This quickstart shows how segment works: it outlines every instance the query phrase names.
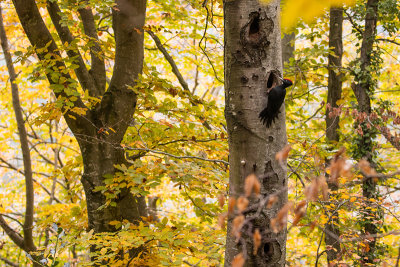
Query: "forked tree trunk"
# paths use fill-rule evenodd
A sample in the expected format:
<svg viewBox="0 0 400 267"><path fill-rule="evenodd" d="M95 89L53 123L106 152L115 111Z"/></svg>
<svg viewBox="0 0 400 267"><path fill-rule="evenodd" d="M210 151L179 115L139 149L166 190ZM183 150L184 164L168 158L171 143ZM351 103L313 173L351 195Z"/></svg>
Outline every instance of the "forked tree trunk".
<svg viewBox="0 0 400 267"><path fill-rule="evenodd" d="M83 159L84 171L82 181L86 196L89 224L89 229L93 229L95 233L116 231L109 223L116 220L121 221L125 219L131 222L136 222L146 215L146 204L143 198L135 197L127 190L120 192L115 200L116 206L106 205L106 198L102 193L95 190L98 186L105 186L104 180L107 175L115 175L115 165L122 164L128 165L125 159L124 151L121 146L121 142L127 129L131 123L135 109L137 97L131 88L135 86L138 75L142 72L144 49L143 50L144 33L143 29L146 9L146 0L115 0L115 4L112 9L113 29L115 40L115 57L112 77L106 92L105 84L106 76L104 58L97 55L102 54L100 45L96 42L91 49L91 67L89 71L78 50L68 51L68 57L76 59L76 63L80 68L73 69L83 89L87 90L91 96L101 99L101 103L92 108L87 108L76 90L76 86L70 86L71 74L57 71L66 68L64 61L55 59L62 58L57 46L44 21L34 0L12 0L23 28L39 59L44 62L51 60L56 78L46 72L49 83L53 86L61 86L70 90L54 90L57 99L72 101L75 108L85 110L86 114L77 114L73 110L63 107L64 117L69 127L79 143ZM47 6L51 19L59 36L63 43L71 43L75 38L67 27L61 23L61 11L56 1L48 1ZM83 9L79 10L86 35L97 41L96 23L90 4ZM102 249L93 247L91 251ZM73 92L75 98L70 98Z"/></svg>
<svg viewBox="0 0 400 267"><path fill-rule="evenodd" d="M258 117L261 110L266 107L267 102L268 90L280 82L278 76L282 76L281 35L279 17L279 1L272 1L266 7L256 0L238 0L236 1L225 1L224 7L225 23L225 97L226 101L225 114L227 123L229 139L230 187L229 197L237 197L243 194L244 181L247 175L255 173L260 180L262 197L280 191L279 200L270 210L265 207L258 217L252 221L252 228L242 234L241 241L237 243L236 237L232 236L232 217L228 219L228 228L225 259L225 266L230 266L235 255L241 252L245 252L246 266L285 266L286 230L275 234L270 230L270 220L276 217L277 212L287 200L287 191L286 168L285 164L280 165L275 159L275 154L287 144L284 104L278 118L269 129L262 125ZM253 256L253 232L257 227L261 233L261 246ZM246 213L246 219L257 214L255 210ZM258 202L257 197L251 197L250 206Z"/></svg>

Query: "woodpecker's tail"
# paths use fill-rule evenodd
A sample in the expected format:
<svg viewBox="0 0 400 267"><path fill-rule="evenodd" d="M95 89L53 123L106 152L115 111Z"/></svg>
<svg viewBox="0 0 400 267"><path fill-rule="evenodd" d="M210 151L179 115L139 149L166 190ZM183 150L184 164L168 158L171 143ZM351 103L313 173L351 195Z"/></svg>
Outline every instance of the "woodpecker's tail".
<svg viewBox="0 0 400 267"><path fill-rule="evenodd" d="M259 117L262 123L266 125L267 128L269 128L278 116L279 110L277 114L272 114L268 108L269 107L267 107L260 112Z"/></svg>

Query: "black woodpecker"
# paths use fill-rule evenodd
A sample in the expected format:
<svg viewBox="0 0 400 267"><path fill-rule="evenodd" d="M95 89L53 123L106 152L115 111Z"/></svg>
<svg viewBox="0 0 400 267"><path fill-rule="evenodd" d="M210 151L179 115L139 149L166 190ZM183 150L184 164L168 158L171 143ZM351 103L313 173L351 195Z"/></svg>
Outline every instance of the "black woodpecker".
<svg viewBox="0 0 400 267"><path fill-rule="evenodd" d="M268 100L267 107L260 112L259 117L262 123L266 125L267 129L271 126L272 122L274 122L280 112L279 110L284 101L286 93L286 88L292 85L293 83L291 80L287 79L282 79L283 83L271 89L268 95Z"/></svg>

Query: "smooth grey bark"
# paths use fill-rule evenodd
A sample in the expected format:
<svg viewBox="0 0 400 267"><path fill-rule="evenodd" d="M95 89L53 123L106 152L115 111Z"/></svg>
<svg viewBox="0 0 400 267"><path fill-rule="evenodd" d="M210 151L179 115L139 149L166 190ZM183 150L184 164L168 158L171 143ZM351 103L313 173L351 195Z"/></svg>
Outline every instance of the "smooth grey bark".
<svg viewBox="0 0 400 267"><path fill-rule="evenodd" d="M83 159L84 171L81 179L86 195L89 225L89 229L93 229L95 233L116 231L108 222L115 220L121 221L125 219L134 222L141 220L141 216L147 216L146 205L144 197L134 197L127 188L121 192L115 200L116 206L106 206L102 209L98 209L106 203L106 197L100 192L93 192L99 186L104 186L105 175L112 175L116 172L115 165L123 164L130 166L125 158L124 151L120 144L131 122L135 109L137 97L131 88L142 71L144 51L143 47L144 35L143 29L146 9L146 0L116 0L112 13L113 27L115 39L115 59L113 73L108 89L104 94L104 83L105 71L103 67L100 48L95 35L93 16L87 11L81 12L86 34L97 41L91 51L92 61L92 68L89 74L85 66L76 69L78 79L84 89L89 84L88 90L92 90L91 95L96 96L101 93L101 103L89 110L79 96L72 101L76 107L88 110L85 115L78 114L67 108L62 109L65 113L64 118L79 144ZM64 69L66 64L61 60L56 60L57 57L61 58L58 48L42 18L37 6L34 0L12 0L23 28L30 42L36 49L36 53L41 61L45 62L47 53L51 53L54 65L60 69ZM71 40L72 36L67 27L56 26L60 18L53 14L51 16L60 37ZM68 99L69 95L62 89L61 91L53 91L58 99ZM64 86L77 95L76 88L65 82ZM59 84L48 72L47 77L51 84ZM68 80L72 77L67 73L58 72L60 76ZM49 14L52 8L56 11L57 7L49 5ZM48 45L46 50L40 49Z"/></svg>
<svg viewBox="0 0 400 267"><path fill-rule="evenodd" d="M342 36L343 18L343 8L331 8L330 12L329 45L332 49L333 54L329 54L328 59L328 70L329 74L328 79L328 90L326 114L326 137L329 144L340 141L338 132L340 115L334 112L334 109L338 107L337 101L341 99L342 89L342 77L341 72L343 48ZM338 259L341 250L339 241L330 235L325 234L325 243L327 247L327 255L328 265ZM341 235L338 227L339 221L339 215L336 209L332 214L327 214L330 219L325 226L326 230L338 237ZM336 181L331 181L327 175L327 181L328 187L331 193L338 190L338 186Z"/></svg>
<svg viewBox="0 0 400 267"><path fill-rule="evenodd" d="M236 1L225 1L224 6L225 30L225 115L227 123L229 142L229 162L230 166L229 189L229 197L237 197L243 194L244 181L247 175L254 173L258 176L261 184L261 195L264 197L273 193L282 192L277 203L270 209L264 207L262 214L251 222L253 227L243 232L240 243L232 235L232 223L233 217L228 218L228 228L225 257L225 266L231 266L234 256L243 251L246 261L245 266L284 266L286 253L286 230L275 234L271 231L270 222L287 200L287 189L286 164L279 164L275 159L275 154L284 148L287 142L284 105L282 105L279 117L269 129L262 125L258 117L260 112L267 104L268 89L281 82L277 77L282 75L281 38L279 15L279 1L273 1L266 5L262 5L256 0L240 0ZM253 233L256 228L260 230L262 238L261 247L257 250L257 254L253 256ZM253 196L250 200L250 205L258 203L258 199ZM246 218L255 215L256 210L246 213Z"/></svg>

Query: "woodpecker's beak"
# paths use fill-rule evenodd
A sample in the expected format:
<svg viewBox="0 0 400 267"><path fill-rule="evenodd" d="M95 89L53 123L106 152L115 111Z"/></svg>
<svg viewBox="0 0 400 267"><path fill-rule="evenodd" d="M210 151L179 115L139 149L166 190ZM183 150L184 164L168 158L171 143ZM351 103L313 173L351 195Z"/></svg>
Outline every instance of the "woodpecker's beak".
<svg viewBox="0 0 400 267"><path fill-rule="evenodd" d="M282 77L278 76L278 77L283 83L284 79Z"/></svg>

